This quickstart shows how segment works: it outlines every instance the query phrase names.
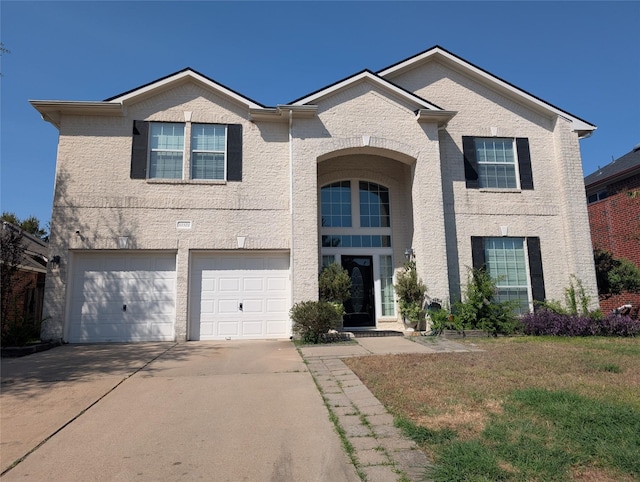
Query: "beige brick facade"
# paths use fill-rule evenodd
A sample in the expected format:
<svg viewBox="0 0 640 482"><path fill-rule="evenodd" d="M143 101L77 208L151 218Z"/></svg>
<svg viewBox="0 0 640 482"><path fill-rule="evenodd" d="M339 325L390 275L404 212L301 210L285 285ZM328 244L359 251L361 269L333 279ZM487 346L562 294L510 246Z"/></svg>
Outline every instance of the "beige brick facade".
<svg viewBox="0 0 640 482"><path fill-rule="evenodd" d="M290 253L291 302L316 298L320 255L319 188L340 180L366 180L389 188L391 205L392 258L396 270L402 266L405 248L414 248L419 275L425 280L431 297L448 300L459 296L467 265L471 265L471 236L503 236L501 227L508 226L508 236L540 238L546 297L560 300L572 274L581 279L589 295L597 299L577 132L585 123L526 96L466 67L465 62L437 51L433 56L380 78L372 75L338 88L331 87L307 104L314 112L301 115L302 103L279 109L265 109L187 71L175 81L148 86L104 104L122 104L118 113L103 113L92 104L83 111L63 103L33 104L60 129L50 246L52 254L61 255L62 263L46 277L44 339L65 339L74 287L70 286L74 254L89 251L118 249L118 237L129 237L128 252L168 252L176 254L175 340L187 340L190 304L190 255L197 250L228 253L238 249L237 236L246 236L246 251ZM240 124L242 128L242 182L190 181L187 173L182 181L130 179L133 120L158 122ZM462 136L523 137L529 139L534 190L468 189L465 185ZM450 113L446 122L427 117L419 122L416 112L432 109L424 100ZM191 229L177 229L177 221L191 221ZM189 173L188 155L183 169Z"/></svg>

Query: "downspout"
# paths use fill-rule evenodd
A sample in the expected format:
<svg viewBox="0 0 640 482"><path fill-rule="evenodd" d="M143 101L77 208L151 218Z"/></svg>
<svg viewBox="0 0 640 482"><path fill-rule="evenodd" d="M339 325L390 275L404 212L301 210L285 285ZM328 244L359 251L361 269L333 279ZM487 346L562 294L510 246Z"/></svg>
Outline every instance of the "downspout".
<svg viewBox="0 0 640 482"><path fill-rule="evenodd" d="M294 249L295 245L294 238L294 218L293 195L293 131L293 110L289 108L289 168L290 184L289 188L290 204L290 275L291 297L291 303L292 305L296 297L294 296L295 284L293 279L294 267Z"/></svg>

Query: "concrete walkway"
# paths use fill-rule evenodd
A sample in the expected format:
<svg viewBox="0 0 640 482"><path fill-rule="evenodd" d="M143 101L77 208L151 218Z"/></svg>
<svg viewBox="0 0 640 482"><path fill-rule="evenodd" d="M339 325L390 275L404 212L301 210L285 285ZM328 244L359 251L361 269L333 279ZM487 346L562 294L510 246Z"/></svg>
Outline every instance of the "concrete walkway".
<svg viewBox="0 0 640 482"><path fill-rule="evenodd" d="M422 480L429 462L413 443L403 438L393 425L393 418L342 361L344 357L392 353L436 353L440 351L468 351L472 349L454 342L389 337L357 339L359 343L301 347L298 351L290 341L156 343L97 345L67 345L18 359L2 359L0 458L2 480L127 481L188 480L243 481L329 481L336 482ZM356 467L351 462L327 412L328 406L353 449Z"/></svg>
<svg viewBox="0 0 640 482"><path fill-rule="evenodd" d="M416 353L421 354L434 354L444 352L462 352L479 351L475 348L441 338L414 337L410 338L393 336L387 337L357 338L357 344L347 344L304 346L300 350L321 391L326 404L335 416L353 450L353 456L356 460L359 472L370 482L385 482L401 480L416 481L428 481L426 473L431 466L430 461L414 442L404 437L394 425L393 417L360 380L343 362L342 358L357 356Z"/></svg>

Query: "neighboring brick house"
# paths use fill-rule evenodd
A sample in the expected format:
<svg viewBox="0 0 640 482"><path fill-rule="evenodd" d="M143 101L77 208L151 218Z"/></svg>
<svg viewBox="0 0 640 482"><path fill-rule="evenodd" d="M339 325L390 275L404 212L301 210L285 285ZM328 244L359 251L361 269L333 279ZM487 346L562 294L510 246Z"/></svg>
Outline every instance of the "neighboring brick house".
<svg viewBox="0 0 640 482"><path fill-rule="evenodd" d="M640 267L640 144L630 152L584 178L585 183L593 248L609 251L616 258L626 258ZM631 304L635 307L640 306L640 294L624 293L600 301L601 308L605 313L625 304Z"/></svg>
<svg viewBox="0 0 640 482"><path fill-rule="evenodd" d="M319 267L334 261L343 264L353 279L353 296L346 304L345 327L358 329L394 327L399 318L392 283L408 252L412 252L430 297L448 301L459 298L469 266L486 264L492 275L500 276L500 297L519 300L523 312L545 297L561 299L572 274L581 278L589 296L597 294L578 139L590 136L595 126L526 92L437 46L375 73L365 70L292 102L268 108L189 68L101 102L65 101L31 101L33 106L60 131L51 232L51 254L61 256L60 265L47 276L44 339L61 338L70 342L260 338L283 338L292 334L288 311L294 302L317 299Z"/></svg>
<svg viewBox="0 0 640 482"><path fill-rule="evenodd" d="M7 306L3 311L10 322L19 319L28 319L40 321L42 317L45 282L47 268L48 246L47 242L24 231L9 222L2 221L2 230L11 230L22 233L22 245L24 249L20 256L17 271L11 278L11 288L10 297L6 300ZM7 279L2 279L0 282L7 283Z"/></svg>

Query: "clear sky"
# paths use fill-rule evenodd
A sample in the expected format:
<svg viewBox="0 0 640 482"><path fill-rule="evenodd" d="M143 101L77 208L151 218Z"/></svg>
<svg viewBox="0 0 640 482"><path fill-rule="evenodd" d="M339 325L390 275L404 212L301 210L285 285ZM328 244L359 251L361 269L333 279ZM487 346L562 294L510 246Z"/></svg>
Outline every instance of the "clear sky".
<svg viewBox="0 0 640 482"><path fill-rule="evenodd" d="M40 2L2 0L0 40L11 53L1 56L1 210L14 212L21 218L35 214L44 226L51 216L58 130L43 120L27 100L103 100L189 67L266 106L289 102L367 68L374 72L437 45L566 111L599 127L591 138L581 141L584 174L590 173L630 151L640 140L640 1L621 2L366 2L174 2L170 1Z"/></svg>

